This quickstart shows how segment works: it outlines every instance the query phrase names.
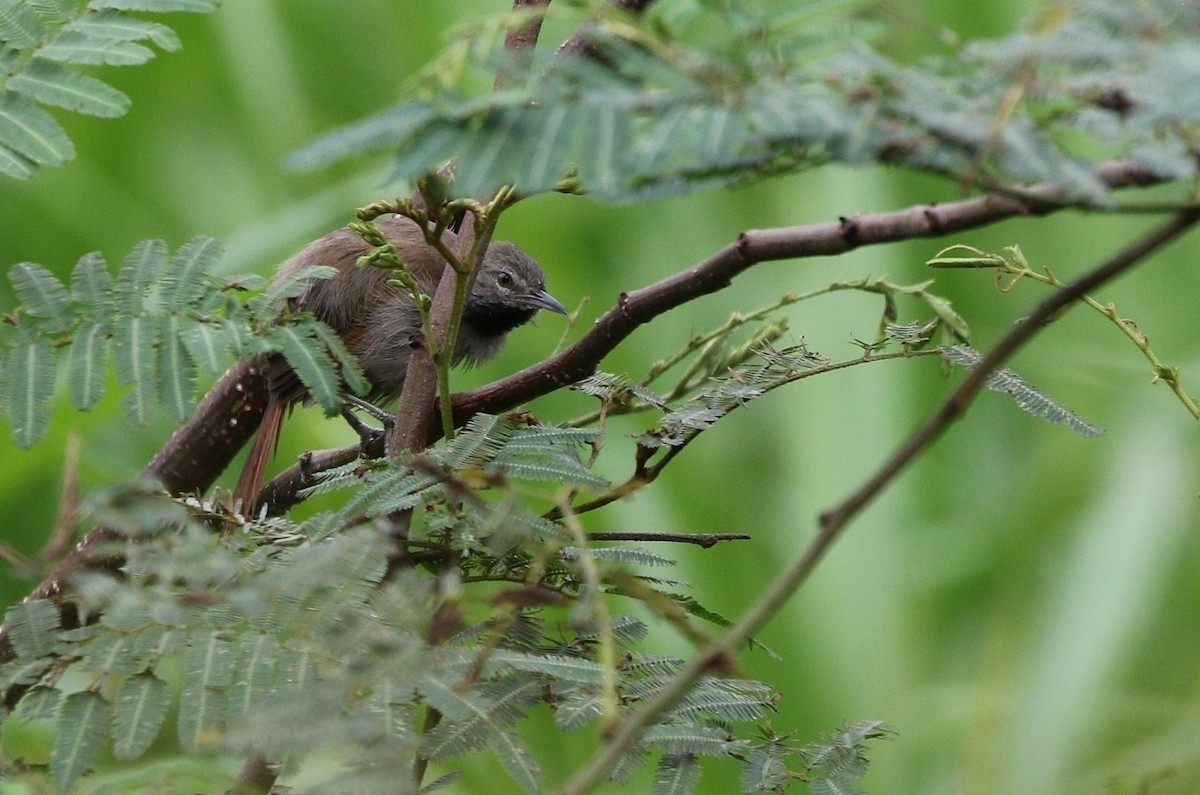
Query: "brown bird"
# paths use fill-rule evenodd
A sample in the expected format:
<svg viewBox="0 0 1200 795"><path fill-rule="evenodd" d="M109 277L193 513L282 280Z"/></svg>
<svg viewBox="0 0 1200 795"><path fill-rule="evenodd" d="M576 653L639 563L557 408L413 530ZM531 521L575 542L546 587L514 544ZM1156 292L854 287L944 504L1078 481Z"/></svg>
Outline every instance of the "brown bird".
<svg viewBox="0 0 1200 795"><path fill-rule="evenodd" d="M367 400L385 402L400 396L413 343L423 334L419 313L408 290L388 283L394 277L389 269L357 265L357 260L371 249L358 233L345 227L315 240L280 266L277 279L288 279L315 265L328 265L338 269L334 277L315 281L292 303L295 309L308 311L335 331L356 358L370 386ZM472 292L467 297L452 362L476 364L494 357L503 345L508 332L530 321L540 309L566 314L566 308L546 291L544 272L528 254L510 242L492 242L479 266ZM258 513L257 496L266 466L275 448L287 409L308 399L308 392L280 354L271 354L268 363L269 402L233 495L245 515ZM433 294L447 265L440 252L428 245L419 226L405 217L392 215L376 219L376 225L393 244L406 267L425 293Z"/></svg>

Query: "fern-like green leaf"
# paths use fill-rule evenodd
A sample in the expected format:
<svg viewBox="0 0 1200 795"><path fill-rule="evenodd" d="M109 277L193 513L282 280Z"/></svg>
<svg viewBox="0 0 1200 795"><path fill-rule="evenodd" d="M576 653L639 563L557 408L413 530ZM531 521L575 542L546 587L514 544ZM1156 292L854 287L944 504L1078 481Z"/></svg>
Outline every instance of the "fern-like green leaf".
<svg viewBox="0 0 1200 795"><path fill-rule="evenodd" d="M65 286L52 273L42 266L35 263L24 262L11 267L8 276L25 312L33 317L50 318L57 317L63 313L70 299Z"/></svg>
<svg viewBox="0 0 1200 795"><path fill-rule="evenodd" d="M3 0L0 4L0 41L18 49L25 50L34 48L41 42L47 32L46 25L33 8L22 0Z"/></svg>
<svg viewBox="0 0 1200 795"><path fill-rule="evenodd" d="M653 790L654 795L686 795L692 792L699 779L701 771L698 759L692 754L664 754L660 760L655 772Z"/></svg>
<svg viewBox="0 0 1200 795"><path fill-rule="evenodd" d="M212 12L218 7L220 0L90 0L90 7L97 10L112 9L131 11L141 11L161 13L170 12Z"/></svg>
<svg viewBox="0 0 1200 795"><path fill-rule="evenodd" d="M189 307L203 295L207 287L206 278L221 256L222 250L218 241L210 237L198 236L191 239L177 250L162 276L162 287L164 307L169 311L178 312Z"/></svg>
<svg viewBox="0 0 1200 795"><path fill-rule="evenodd" d="M280 351L317 402L330 413L336 411L341 403L339 377L329 354L317 341L311 333L311 329L301 324L274 325L267 334L268 341Z"/></svg>
<svg viewBox="0 0 1200 795"><path fill-rule="evenodd" d="M50 403L54 390L56 377L55 366L55 352L49 341L42 337L17 343L11 349L4 368L6 388L13 435L18 445L24 448L30 447L44 436L48 428Z"/></svg>
<svg viewBox="0 0 1200 795"><path fill-rule="evenodd" d="M495 458L519 429L517 423L499 416L481 413L472 417L464 428L447 446L444 452L443 462L449 469L462 469L471 466L478 466Z"/></svg>
<svg viewBox="0 0 1200 795"><path fill-rule="evenodd" d="M234 648L232 644L219 638L216 633L197 631L190 639L185 657L184 685L180 698L178 729L179 738L185 749L194 752L219 738L223 724L224 689L231 683L234 667Z"/></svg>
<svg viewBox="0 0 1200 795"><path fill-rule="evenodd" d="M51 115L39 107L28 97L15 93L0 94L0 144L38 164L55 166L63 164L74 157L74 148L63 129Z"/></svg>
<svg viewBox="0 0 1200 795"><path fill-rule="evenodd" d="M55 62L44 59L36 59L8 80L7 88L25 94L39 102L98 117L115 118L126 113L131 103L129 98L122 92L102 81L80 73Z"/></svg>
<svg viewBox="0 0 1200 795"><path fill-rule="evenodd" d="M98 403L104 392L109 334L106 323L102 322L87 322L77 330L71 343L68 359L68 382L72 404L79 410L88 410Z"/></svg>
<svg viewBox="0 0 1200 795"><path fill-rule="evenodd" d="M0 173L19 179L29 179L37 172L37 164L23 155L0 143Z"/></svg>
<svg viewBox="0 0 1200 795"><path fill-rule="evenodd" d="M575 731L598 719L603 713L605 700L602 691L598 688L570 688L557 694L558 699L554 715L555 727L568 731Z"/></svg>
<svg viewBox="0 0 1200 795"><path fill-rule="evenodd" d="M92 252L80 258L77 262L72 274L71 293L74 299L83 305L87 318L94 320L107 320L113 313L113 282L104 256L98 252Z"/></svg>
<svg viewBox="0 0 1200 795"><path fill-rule="evenodd" d="M210 374L220 372L230 349L222 326L206 322L196 322L184 326L181 332L181 340L193 362L204 371Z"/></svg>
<svg viewBox="0 0 1200 795"><path fill-rule="evenodd" d="M173 419L180 422L189 415L195 386L195 367L181 339L181 321L176 315L170 315L162 319L161 352L158 363L159 391L161 400L166 406Z"/></svg>
<svg viewBox="0 0 1200 795"><path fill-rule="evenodd" d="M740 778L741 792L784 792L789 782L790 772L782 759L792 752L781 744L772 743L765 746L754 749L747 758L741 769Z"/></svg>
<svg viewBox="0 0 1200 795"><path fill-rule="evenodd" d="M14 713L17 717L23 720L52 719L57 715L62 701L63 695L62 691L52 687L34 687L21 698Z"/></svg>
<svg viewBox="0 0 1200 795"><path fill-rule="evenodd" d="M810 795L866 795L863 791L851 782L841 777L831 776L824 776L811 779L808 784Z"/></svg>
<svg viewBox="0 0 1200 795"><path fill-rule="evenodd" d="M571 682L582 685L599 685L603 678L603 666L586 659L541 653L533 654L507 649L497 649L493 653L490 661L523 671L543 674L559 681Z"/></svg>
<svg viewBox="0 0 1200 795"><path fill-rule="evenodd" d="M745 747L743 742L731 739L727 731L720 728L695 725L658 725L648 728L641 738L644 744L661 747L668 753L701 755L706 756L726 756Z"/></svg>
<svg viewBox="0 0 1200 795"><path fill-rule="evenodd" d="M494 728L488 733L488 744L495 755L511 778L527 793L541 793L543 789L540 778L540 768L527 749L516 737L513 733Z"/></svg>
<svg viewBox="0 0 1200 795"><path fill-rule="evenodd" d="M121 761L139 758L157 737L164 721L170 701L165 683L149 672L125 678L117 692L113 708L113 718L114 756Z"/></svg>
<svg viewBox="0 0 1200 795"><path fill-rule="evenodd" d="M126 314L135 315L143 312L156 313L162 308L162 278L167 266L167 247L164 240L152 239L138 242L124 260L116 285L118 300Z"/></svg>
<svg viewBox="0 0 1200 795"><path fill-rule="evenodd" d="M146 666L136 653L139 642L139 635L116 632L106 632L99 635L86 645L86 651L81 658L80 665L84 670L115 674L133 674L141 672Z"/></svg>
<svg viewBox="0 0 1200 795"><path fill-rule="evenodd" d="M165 25L137 18L115 10L96 10L93 5L93 13L89 13L72 21L69 28L97 39L132 42L148 40L164 51L173 52L180 49L181 43L174 31Z"/></svg>
<svg viewBox="0 0 1200 795"><path fill-rule="evenodd" d="M1048 422L1066 425L1070 430L1087 437L1101 436L1103 430L1085 421L1027 382L1013 371L1007 368L999 368L988 374L985 385L989 390L1009 395L1020 409ZM973 369L984 360L979 352L967 345L944 346L940 349L950 362Z"/></svg>
<svg viewBox="0 0 1200 795"><path fill-rule="evenodd" d="M256 633L245 633L238 642L234 682L228 693L227 714L232 718L249 715L273 692L275 672L280 655L279 644L273 635Z"/></svg>
<svg viewBox="0 0 1200 795"><path fill-rule="evenodd" d="M4 621L9 630L8 637L16 654L19 659L36 659L49 654L55 648L60 617L58 610L53 603L44 599L30 599L7 610Z"/></svg>
<svg viewBox="0 0 1200 795"><path fill-rule="evenodd" d="M51 755L50 770L55 786L62 790L70 790L79 777L89 770L108 733L109 705L100 695L89 690L69 694L60 706Z"/></svg>
<svg viewBox="0 0 1200 795"><path fill-rule="evenodd" d="M48 44L39 50L39 57L50 60L70 64L123 66L144 64L155 56L153 50L135 42L107 38L90 33L83 29L68 25Z"/></svg>
<svg viewBox="0 0 1200 795"><path fill-rule="evenodd" d="M366 395L370 390L370 385L358 362L345 346L341 337L329 327L322 323L313 323L310 327L317 339L321 341L333 355L339 365L338 369L341 379L349 390L358 395Z"/></svg>
<svg viewBox="0 0 1200 795"><path fill-rule="evenodd" d="M25 0L26 3L36 11L38 15L48 22L57 23L65 22L72 14L77 13L74 2L70 0Z"/></svg>
<svg viewBox="0 0 1200 795"><path fill-rule="evenodd" d="M156 378L159 344L159 319L143 315L119 317L114 330L114 351L118 377L121 383L133 387L125 393L123 402L130 418L141 426L148 421L158 383Z"/></svg>

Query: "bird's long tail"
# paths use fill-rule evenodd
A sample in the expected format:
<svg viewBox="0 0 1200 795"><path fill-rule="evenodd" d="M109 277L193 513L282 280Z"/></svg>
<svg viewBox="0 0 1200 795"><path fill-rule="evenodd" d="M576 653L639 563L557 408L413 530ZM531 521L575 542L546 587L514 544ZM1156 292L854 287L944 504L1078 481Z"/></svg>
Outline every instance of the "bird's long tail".
<svg viewBox="0 0 1200 795"><path fill-rule="evenodd" d="M249 517L256 516L261 507L258 503L260 491L267 465L276 450L286 410L285 402L271 398L268 404L234 491L234 503L243 515Z"/></svg>

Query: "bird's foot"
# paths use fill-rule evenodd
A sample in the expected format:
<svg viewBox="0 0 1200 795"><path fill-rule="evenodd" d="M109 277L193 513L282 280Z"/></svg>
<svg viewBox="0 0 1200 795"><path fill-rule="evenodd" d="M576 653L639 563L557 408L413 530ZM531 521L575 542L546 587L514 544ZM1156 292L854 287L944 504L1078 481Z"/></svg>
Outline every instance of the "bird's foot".
<svg viewBox="0 0 1200 795"><path fill-rule="evenodd" d="M358 435L360 440L360 455L365 458L378 457L378 452L372 453L379 450L390 434L394 423L393 414L367 401L352 395L343 395L342 416ZM359 409L381 423L381 427L375 427L359 419L352 409Z"/></svg>

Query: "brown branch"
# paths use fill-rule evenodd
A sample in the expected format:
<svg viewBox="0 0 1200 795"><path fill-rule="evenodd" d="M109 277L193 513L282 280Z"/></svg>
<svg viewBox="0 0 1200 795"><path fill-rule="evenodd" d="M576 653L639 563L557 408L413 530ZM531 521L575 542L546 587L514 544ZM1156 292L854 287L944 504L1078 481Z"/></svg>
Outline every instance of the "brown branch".
<svg viewBox="0 0 1200 795"><path fill-rule="evenodd" d="M846 500L820 517L821 531L797 561L789 567L724 635L707 646L702 653L688 662L675 678L616 727L606 744L558 793L565 795L587 792L600 782L654 720L684 694L696 680L717 665L723 664L773 617L807 579L846 525L955 419L961 417L986 380L987 376L1044 328L1047 322L1066 306L1129 269L1200 221L1200 210L1190 210L1180 214L1039 304L1025 320L1004 337L927 421L910 436L882 467Z"/></svg>
<svg viewBox="0 0 1200 795"><path fill-rule="evenodd" d="M506 33L503 49L513 57L513 63L509 69L503 69L497 73L493 87L497 91L512 87L527 77L544 18L544 9L548 8L551 0L513 0L513 13L529 12L523 23L512 26Z"/></svg>
<svg viewBox="0 0 1200 795"><path fill-rule="evenodd" d="M593 374L601 361L637 328L665 312L728 286L737 275L762 262L840 254L861 247L924 237L936 237L980 227L1015 217L1051 214L1067 207L1057 186L1031 186L1021 198L991 194L941 205L919 205L896 211L864 214L824 223L744 232L737 240L701 262L649 286L621 295L616 306L604 313L578 341L555 356L495 382L453 397L454 424L463 425L474 413L507 411ZM316 453L268 483L273 506L282 511L299 501L298 490L311 486L321 470L313 465L322 460L339 467L358 454L357 446ZM1143 167L1123 160L1102 164L1097 173L1112 188L1154 185L1161 180ZM437 429L431 426L429 439L436 438Z"/></svg>
<svg viewBox="0 0 1200 795"><path fill-rule="evenodd" d="M700 263L652 285L623 295L575 344L547 360L493 383L453 397L454 422L462 424L477 412L503 412L593 374L600 361L637 328L669 310L726 287L733 278L759 262L839 254L858 247L921 237L934 237L975 228L1017 216L1048 214L1064 208L1061 191L1053 185L1031 187L1022 198L991 194L942 205L922 205L892 212L866 214L827 223L746 232L736 241ZM193 420L179 428L145 470L173 494L199 493L208 489L258 427L266 402L265 374L255 361L236 363L202 401ZM63 596L70 578L82 570L116 571L125 560L111 551L116 535L105 528L94 528L26 599L48 598L59 607L63 627L78 626L77 610ZM312 484L314 475L329 467L355 459L358 446L331 451L313 452L267 485L274 506L282 511L299 501L299 489ZM1130 162L1116 161L1101 166L1097 172L1110 188L1151 185L1162 181L1148 170ZM0 628L0 664L14 658L6 626ZM427 413L428 440L437 437L436 410Z"/></svg>

